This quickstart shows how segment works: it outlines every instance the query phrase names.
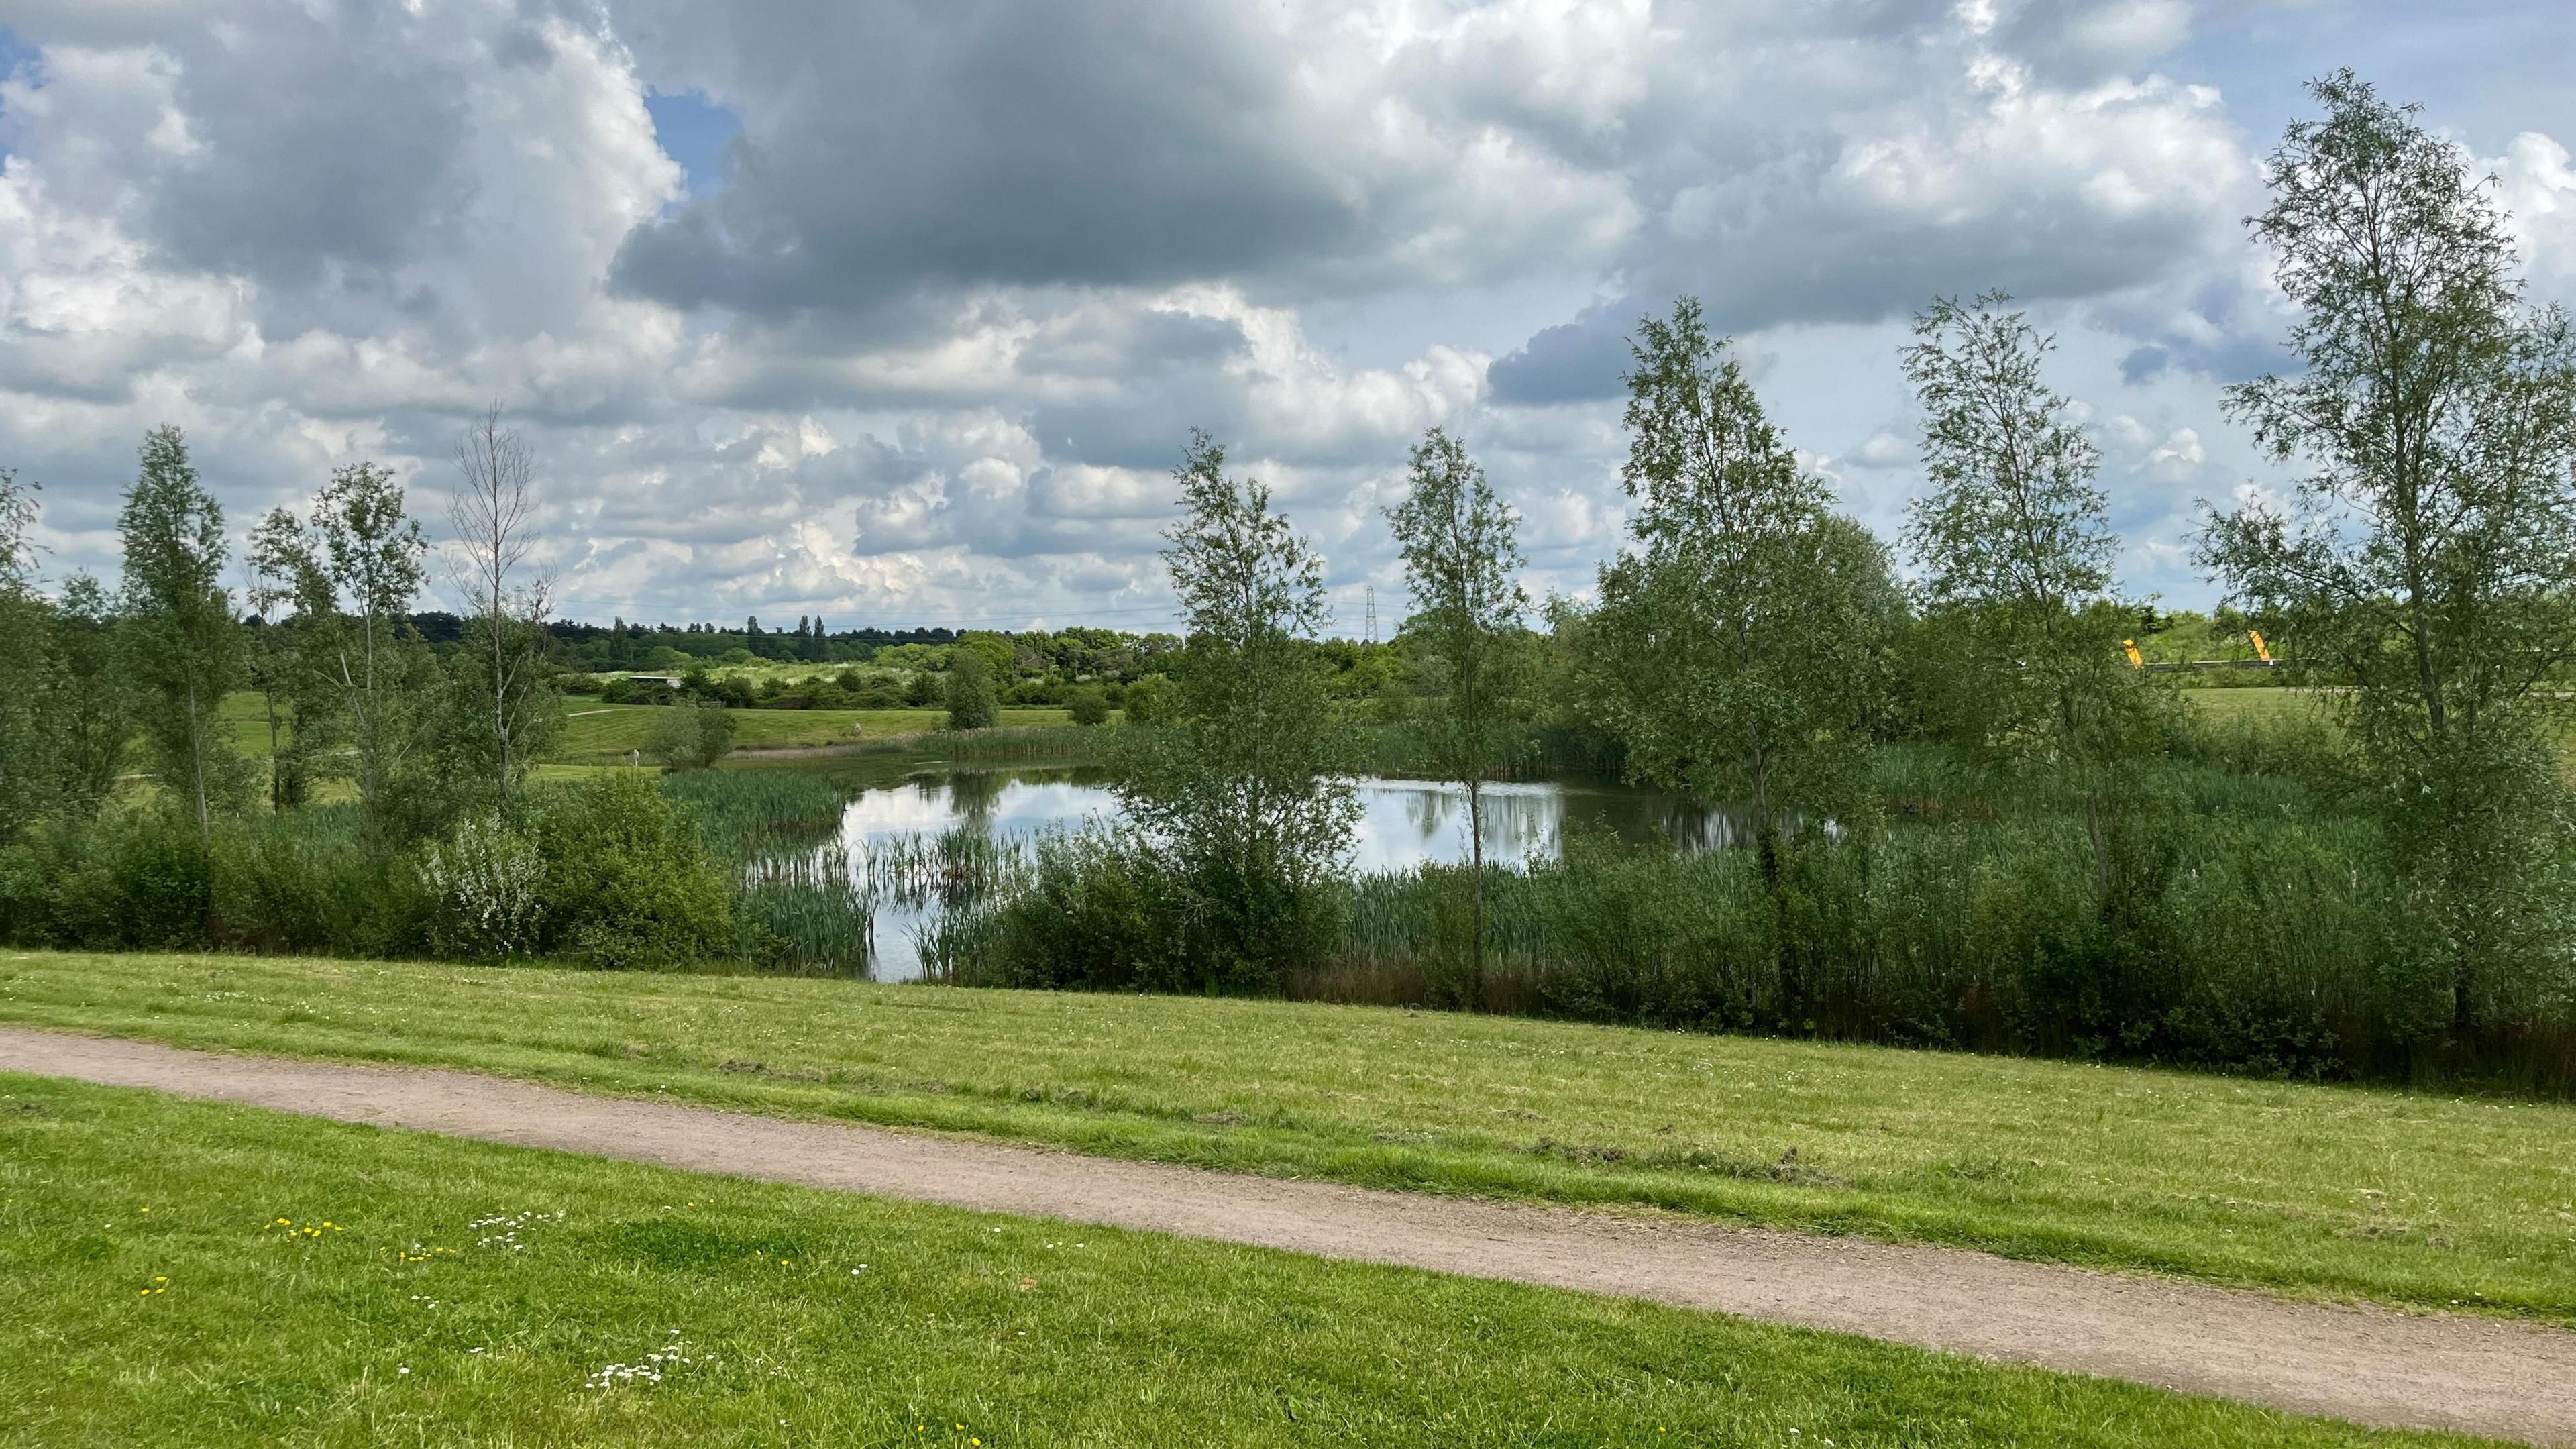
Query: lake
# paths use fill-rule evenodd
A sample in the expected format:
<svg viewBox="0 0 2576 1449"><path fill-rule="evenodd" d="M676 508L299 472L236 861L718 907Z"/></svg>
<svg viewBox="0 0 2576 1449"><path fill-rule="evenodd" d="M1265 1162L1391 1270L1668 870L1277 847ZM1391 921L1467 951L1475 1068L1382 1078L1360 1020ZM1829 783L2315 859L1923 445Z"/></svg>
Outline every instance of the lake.
<svg viewBox="0 0 2576 1449"><path fill-rule="evenodd" d="M1047 833L1117 822L1121 814L1106 772L1095 768L1016 768L927 774L869 789L849 802L841 818L840 841L859 870L875 847L916 837L936 837L963 826L1002 842L1025 843ZM1735 838L1725 813L1668 794L1593 783L1515 782L1486 785L1484 841L1487 860L1508 867L1555 856L1569 827L1603 827L1632 843L1667 841L1687 850L1718 848ZM1468 858L1466 792L1455 784L1406 779L1370 778L1354 782L1362 812L1354 838L1353 867L1360 873L1404 871L1426 863L1454 863ZM876 915L874 976L880 980L912 980L922 973L913 933L940 910L936 900L920 905L880 904Z"/></svg>

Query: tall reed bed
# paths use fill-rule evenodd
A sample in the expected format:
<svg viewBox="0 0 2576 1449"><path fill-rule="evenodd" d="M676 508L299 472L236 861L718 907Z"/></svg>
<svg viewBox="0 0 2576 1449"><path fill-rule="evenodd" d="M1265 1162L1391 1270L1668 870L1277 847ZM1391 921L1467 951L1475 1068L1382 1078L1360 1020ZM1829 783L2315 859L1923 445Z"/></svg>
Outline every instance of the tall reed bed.
<svg viewBox="0 0 2576 1449"><path fill-rule="evenodd" d="M927 757L954 762L1088 762L1103 758L1119 726L1067 726L1013 726L964 731L938 730L919 737L918 748Z"/></svg>
<svg viewBox="0 0 2576 1449"><path fill-rule="evenodd" d="M1543 1014L1670 1027L2191 1065L2307 1079L2489 1079L2521 1090L2576 1095L2576 966L2546 960L2494 975L2461 1035L2442 954L2392 865L2376 821L2323 770L2314 782L2182 757L2092 781L1972 766L1938 752L1891 750L1879 764L1888 811L1874 823L1797 832L1769 862L1743 848L1686 853L1576 832L1558 859L1489 872L1483 967L1471 959L1468 869L1442 865L1330 883L1328 944L1267 985L1295 998ZM1193 990L1182 892L1146 843L1111 834L1042 852L1024 877L939 925L934 974L963 984Z"/></svg>

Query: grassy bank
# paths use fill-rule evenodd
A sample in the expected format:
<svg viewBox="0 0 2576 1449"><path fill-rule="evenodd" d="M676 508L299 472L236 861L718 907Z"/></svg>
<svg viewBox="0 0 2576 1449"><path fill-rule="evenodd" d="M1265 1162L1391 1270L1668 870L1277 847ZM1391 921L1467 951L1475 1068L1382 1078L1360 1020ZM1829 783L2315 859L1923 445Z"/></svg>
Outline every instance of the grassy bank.
<svg viewBox="0 0 2576 1449"><path fill-rule="evenodd" d="M1082 1151L1401 1188L1659 1207L1806 1230L1967 1245L2022 1256L2435 1307L2484 1306L2576 1324L2576 1108L2250 1081L2055 1062L1694 1035L1451 1014L1239 1000L980 991L761 978L713 978L256 958L12 953L0 958L0 1020L223 1049L462 1066L611 1092L1055 1143Z"/></svg>
<svg viewBox="0 0 2576 1449"><path fill-rule="evenodd" d="M803 710L737 709L730 712L735 728L735 748L743 752L831 745L939 729L947 718L943 709L858 710ZM654 723L662 707L649 705L608 705L578 700L567 703L565 729L554 758L568 763L624 761L629 751L650 750ZM1069 723L1063 708L1011 708L1000 710L1000 723L1007 727L1053 726Z"/></svg>
<svg viewBox="0 0 2576 1449"><path fill-rule="evenodd" d="M1552 1445L1715 1443L2347 1446L2473 1442L2450 1436L2382 1434L2095 1380L1993 1366L1829 1335L1541 1290L677 1173L0 1074L0 1263L12 1309L0 1322L0 1440L57 1445L487 1443L949 1445L1201 1443Z"/></svg>

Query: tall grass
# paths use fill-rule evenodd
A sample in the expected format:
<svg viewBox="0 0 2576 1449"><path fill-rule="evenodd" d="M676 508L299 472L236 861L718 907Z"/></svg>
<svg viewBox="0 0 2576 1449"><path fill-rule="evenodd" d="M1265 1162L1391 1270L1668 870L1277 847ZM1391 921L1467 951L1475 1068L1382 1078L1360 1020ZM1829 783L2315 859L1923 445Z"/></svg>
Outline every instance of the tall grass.
<svg viewBox="0 0 2576 1449"><path fill-rule="evenodd" d="M1331 944L1267 984L1290 997L1529 1013L1670 1027L2200 1066L2300 1079L2482 1079L2524 1091L2576 1095L2576 968L2543 962L2478 1004L2475 1039L2454 1036L2450 976L2394 871L2375 818L2319 757L2288 774L2281 740L2217 742L2087 782L2062 773L1982 767L1936 750L1890 749L1877 762L1886 815L1840 831L1799 831L1771 863L1738 848L1690 854L1576 832L1559 859L1489 873L1483 970L1469 954L1468 869L1444 865L1338 882ZM937 927L935 974L961 983L1189 990L1184 930L1148 855L1101 847L1045 852L1025 879Z"/></svg>
<svg viewBox="0 0 2576 1449"><path fill-rule="evenodd" d="M1012 726L962 731L938 730L919 737L915 746L927 757L956 762L1082 762L1102 759L1120 726Z"/></svg>

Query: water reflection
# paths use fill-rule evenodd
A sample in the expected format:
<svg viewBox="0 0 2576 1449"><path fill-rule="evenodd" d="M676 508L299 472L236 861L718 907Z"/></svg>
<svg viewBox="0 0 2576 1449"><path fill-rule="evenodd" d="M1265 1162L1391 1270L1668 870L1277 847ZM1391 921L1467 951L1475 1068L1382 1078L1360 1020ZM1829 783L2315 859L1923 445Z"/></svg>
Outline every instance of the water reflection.
<svg viewBox="0 0 2576 1449"><path fill-rule="evenodd" d="M1095 768L960 771L922 776L867 791L848 803L841 821L841 842L853 862L865 862L874 847L914 837L934 837L963 826L1002 842L1026 842L1048 832L1116 822L1121 816L1106 773ZM1570 828L1604 828L1631 844L1667 841L1689 851L1732 845L1738 836L1726 814L1670 795L1603 785L1526 782L1486 786L1483 837L1487 861L1509 868L1556 857ZM1362 873L1403 871L1428 863L1454 863L1467 859L1467 803L1464 788L1442 782L1375 778L1355 782L1361 813L1354 840L1353 867ZM877 908L875 977L882 980L913 979L921 973L913 933L940 909L935 901L919 905L886 902Z"/></svg>

